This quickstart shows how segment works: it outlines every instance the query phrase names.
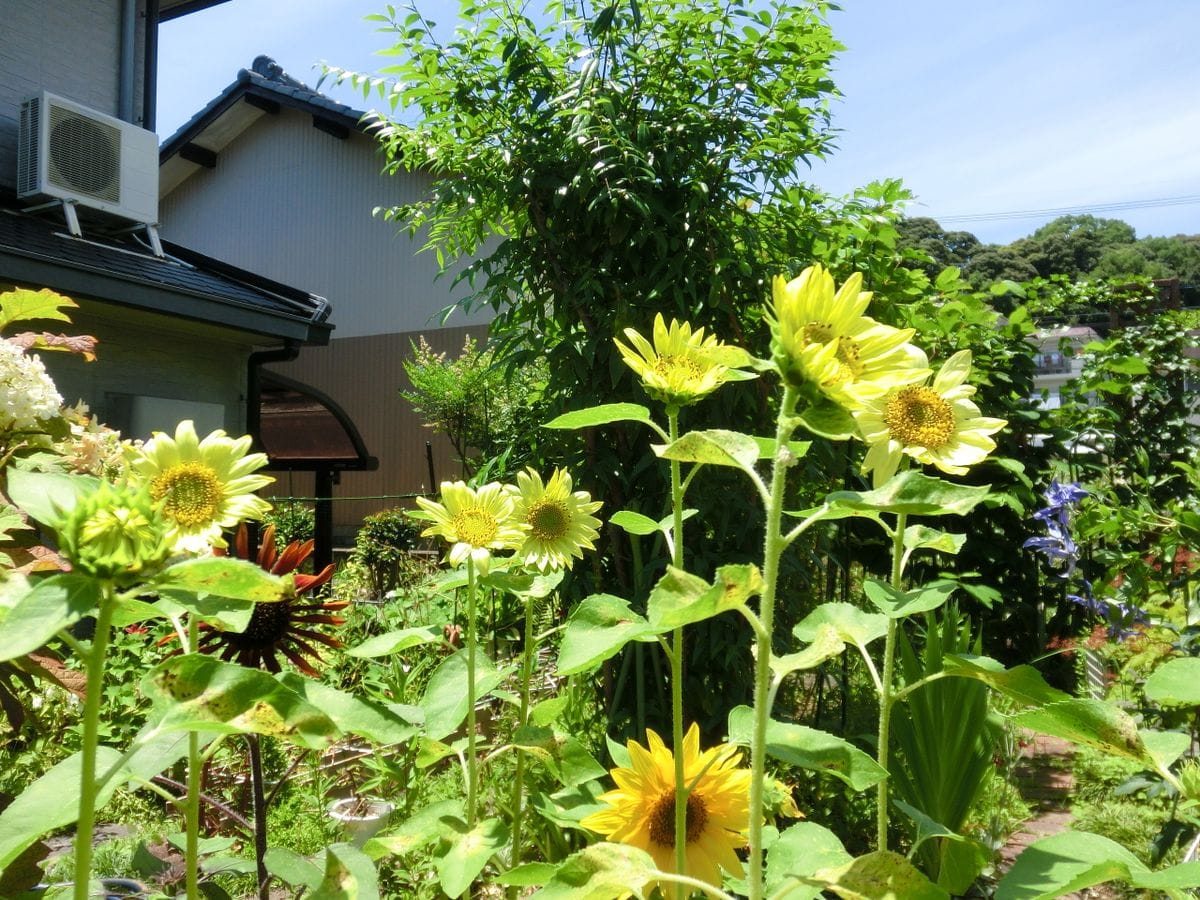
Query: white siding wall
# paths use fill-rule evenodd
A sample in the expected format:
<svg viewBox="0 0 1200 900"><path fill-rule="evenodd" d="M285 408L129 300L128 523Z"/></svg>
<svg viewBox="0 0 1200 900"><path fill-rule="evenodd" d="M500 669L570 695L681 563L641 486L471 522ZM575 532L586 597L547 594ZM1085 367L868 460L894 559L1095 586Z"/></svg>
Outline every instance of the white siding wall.
<svg viewBox="0 0 1200 900"><path fill-rule="evenodd" d="M224 407L224 429L235 436L244 433L247 363L252 347L246 342L250 336L165 315L144 314L75 297L81 308L71 311L72 323L59 329L68 334L90 334L98 338L97 361L90 363L71 353L40 353L67 405L82 399L105 422L122 428L116 395L145 396L219 404Z"/></svg>
<svg viewBox="0 0 1200 900"><path fill-rule="evenodd" d="M435 281L437 266L434 254L415 254L420 244L399 231L397 225L373 216L373 209L415 201L429 184L424 174L381 175L383 159L371 137L355 132L345 141L313 128L311 116L285 108L280 114L263 116L218 155L215 170L201 169L161 201L162 236L212 256L326 297L332 304L336 339L417 331L437 326L439 312L454 300L448 279ZM491 318L477 313L469 318L456 311L448 325L482 324Z"/></svg>
<svg viewBox="0 0 1200 900"><path fill-rule="evenodd" d="M118 113L118 88L120 0L0 0L0 185L14 187L16 182L16 150L20 104L24 99L45 89L110 115ZM144 1L138 3L137 29L139 57L135 65L135 98L140 97Z"/></svg>

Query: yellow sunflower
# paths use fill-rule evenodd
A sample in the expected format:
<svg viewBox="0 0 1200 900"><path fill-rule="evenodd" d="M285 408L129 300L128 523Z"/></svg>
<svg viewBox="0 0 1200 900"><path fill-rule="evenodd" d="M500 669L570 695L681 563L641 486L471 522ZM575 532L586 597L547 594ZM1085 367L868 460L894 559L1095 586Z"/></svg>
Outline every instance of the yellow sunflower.
<svg viewBox="0 0 1200 900"><path fill-rule="evenodd" d="M719 745L700 753L698 726L693 724L683 740L684 778L692 787L687 800L686 823L686 874L719 887L722 882L721 869L735 875L743 874L743 866L735 851L746 843L749 815L750 770L737 768L739 750L732 745ZM580 824L617 842L631 845L650 853L660 871L676 873L674 829L675 791L674 757L656 733L647 729L647 749L632 740L627 744L633 768L618 768L611 771L618 788L600 796L611 808L587 815Z"/></svg>
<svg viewBox="0 0 1200 900"><path fill-rule="evenodd" d="M152 498L161 505L163 514L170 524L169 536L177 552L202 553L213 547L226 547L221 532L249 519L260 520L270 509L270 504L253 493L273 481L272 477L255 473L269 462L264 453L248 453L252 440L249 435L233 440L218 428L200 441L190 420L178 423L174 437L158 431L145 445L129 449L130 468L136 480L147 484Z"/></svg>
<svg viewBox="0 0 1200 900"><path fill-rule="evenodd" d="M899 385L919 382L930 375L925 354L909 342L915 329L896 329L863 315L873 294L861 291L862 275L854 272L837 291L831 273L816 264L789 281L778 275L773 282L773 301L766 316L771 327L773 360L785 381L796 388L806 382L814 384L829 398L851 410Z"/></svg>
<svg viewBox="0 0 1200 900"><path fill-rule="evenodd" d="M594 549L593 541L598 535L600 520L591 515L602 506L602 502L592 500L586 491L572 491L572 478L564 469L556 469L545 485L537 472L531 468L518 474L516 486L510 485L505 488L514 499L514 517L528 527L523 544L518 548L517 556L524 564L543 571L569 567L572 558L581 558L583 548Z"/></svg>
<svg viewBox="0 0 1200 900"><path fill-rule="evenodd" d="M452 544L447 560L456 567L471 558L480 575L486 575L490 568L491 550L514 549L525 539L526 526L514 518L514 500L499 483L489 483L475 490L460 481L441 483L441 504L418 496L417 501L422 510L416 516L435 523L422 532L422 536L438 536Z"/></svg>
<svg viewBox="0 0 1200 900"><path fill-rule="evenodd" d="M677 408L695 403L727 381L752 379L756 375L741 370L737 367L749 364L749 355L739 348L721 342L714 336L705 336L703 327L693 331L691 324L673 319L668 328L661 314L656 314L653 327L653 344L634 329L628 327L624 333L631 346L614 339L625 362L640 378L644 388L651 398Z"/></svg>
<svg viewBox="0 0 1200 900"><path fill-rule="evenodd" d="M862 468L863 473L873 472L874 486L879 487L895 473L904 455L950 474L964 474L968 467L982 461L996 446L990 436L1006 426L1006 420L981 416L979 408L971 399L977 389L965 383L970 371L972 355L965 349L955 354L944 363L930 385L909 385L896 388L864 405L854 415L862 437L869 447Z"/></svg>

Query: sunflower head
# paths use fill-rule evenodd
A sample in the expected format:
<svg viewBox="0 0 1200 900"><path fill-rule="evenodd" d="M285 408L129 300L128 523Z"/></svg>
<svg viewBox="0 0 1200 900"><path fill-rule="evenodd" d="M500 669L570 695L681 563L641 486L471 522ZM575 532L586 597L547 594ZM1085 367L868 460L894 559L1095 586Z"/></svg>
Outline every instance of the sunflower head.
<svg viewBox="0 0 1200 900"><path fill-rule="evenodd" d="M730 745L719 745L703 752L699 750L699 729L694 723L683 740L684 779L692 787L687 796L686 823L686 874L719 887L722 882L721 869L738 876L744 869L735 851L746 843L749 815L750 771L738 767L739 749ZM580 824L616 842L629 844L650 853L660 871L676 873L674 820L675 814L675 757L654 731L646 730L647 746L631 741L627 744L632 767L611 770L617 788L599 797L609 808L586 816Z"/></svg>
<svg viewBox="0 0 1200 900"><path fill-rule="evenodd" d="M869 447L862 468L864 474L871 472L876 487L880 486L894 474L905 456L950 474L964 475L969 467L983 461L996 445L990 436L1007 425L1006 420L981 416L979 408L972 400L976 388L965 383L970 371L971 351L960 351L946 361L930 384L912 384L895 387L863 404L854 414L861 436Z"/></svg>
<svg viewBox="0 0 1200 900"><path fill-rule="evenodd" d="M343 645L337 638L317 630L317 626L340 626L345 620L340 616L331 614L348 607L347 601L322 600L311 595L330 581L335 568L332 563L315 575L306 575L297 571L313 553L314 541L292 542L281 552L277 551L274 539L274 525L269 525L264 531L256 554L251 550L247 527L242 523L235 538L235 552L240 559L254 559L262 569L277 575L293 575L293 591L282 601L256 603L247 628L242 632L219 631L202 624L198 648L200 652L220 654L221 658L251 668L260 668L275 673L282 671L278 657L282 656L307 675L314 676L318 674L313 664L321 660L315 644L337 649ZM217 548L216 555L226 555L226 551Z"/></svg>
<svg viewBox="0 0 1200 900"><path fill-rule="evenodd" d="M169 526L146 490L101 482L96 490L79 501L57 524L57 532L62 554L71 564L74 571L126 585L150 577L172 554L172 543L168 536Z"/></svg>
<svg viewBox="0 0 1200 900"><path fill-rule="evenodd" d="M696 403L727 381L748 379L756 376L738 368L749 364L750 356L739 348L722 343L714 336L705 336L703 327L693 331L689 323L673 320L668 327L661 314L656 314L653 327L653 344L632 328L624 329L629 345L615 339L616 344L625 362L639 377L645 390L650 397L676 409Z"/></svg>
<svg viewBox="0 0 1200 900"><path fill-rule="evenodd" d="M144 446L129 448L129 464L133 477L146 486L171 526L171 535L177 551L198 553L226 545L221 532L249 519L261 519L270 508L269 503L253 494L273 480L270 476L255 473L269 462L263 453L248 453L252 439L247 436L234 440L218 429L200 441L190 420L183 420L177 427L174 437L158 431Z"/></svg>
<svg viewBox="0 0 1200 900"><path fill-rule="evenodd" d="M422 532L422 536L439 536L452 545L447 558L451 565L460 565L469 558L480 575L486 575L490 569L491 551L499 549L516 549L523 541L528 527L514 516L514 498L498 483L489 483L475 490L461 481L441 483L441 503L421 497L416 498L420 510L412 515L433 523Z"/></svg>
<svg viewBox="0 0 1200 900"><path fill-rule="evenodd" d="M527 527L522 545L517 549L517 555L525 565L544 571L569 567L572 559L581 557L583 549L593 549L601 521L591 515L603 505L600 501L593 501L586 491L572 491L572 478L564 469L556 469L546 484L532 468L518 474L516 486L505 487L514 500L514 517Z"/></svg>
<svg viewBox="0 0 1200 900"><path fill-rule="evenodd" d="M772 362L785 382L794 388L808 384L847 409L855 409L866 399L876 397L899 384L907 384L927 378L929 371L924 353L910 343L915 329L896 329L863 315L873 294L861 290L862 274L853 273L838 290L831 274L818 263L789 281L778 275L773 282L773 302L768 307L766 316L771 328Z"/></svg>

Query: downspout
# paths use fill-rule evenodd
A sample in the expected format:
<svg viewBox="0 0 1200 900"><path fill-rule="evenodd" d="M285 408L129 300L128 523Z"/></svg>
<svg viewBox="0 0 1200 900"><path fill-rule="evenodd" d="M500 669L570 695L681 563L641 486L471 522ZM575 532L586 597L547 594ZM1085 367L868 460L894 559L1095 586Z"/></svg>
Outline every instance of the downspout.
<svg viewBox="0 0 1200 900"><path fill-rule="evenodd" d="M142 127L150 131L156 131L158 44L158 31L160 24L159 0L146 0L143 66L143 88Z"/></svg>
<svg viewBox="0 0 1200 900"><path fill-rule="evenodd" d="M136 0L121 0L120 15L119 61L118 78L118 118L126 122L136 124L134 116L134 78L136 55L136 22L137 4Z"/></svg>
<svg viewBox="0 0 1200 900"><path fill-rule="evenodd" d="M302 345L299 341L287 339L282 347L253 352L248 356L247 383L246 432L252 437L254 449L261 452L265 450L261 437L261 366L268 363L294 361L298 356Z"/></svg>

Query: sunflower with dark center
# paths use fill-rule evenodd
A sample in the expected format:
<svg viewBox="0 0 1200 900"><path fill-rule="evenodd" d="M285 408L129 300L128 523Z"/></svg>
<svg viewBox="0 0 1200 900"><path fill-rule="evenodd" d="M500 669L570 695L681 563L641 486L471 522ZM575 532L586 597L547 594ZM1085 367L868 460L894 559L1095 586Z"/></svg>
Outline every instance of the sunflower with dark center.
<svg viewBox="0 0 1200 900"><path fill-rule="evenodd" d="M686 875L719 887L722 883L722 870L739 877L744 869L735 851L746 843L749 815L750 771L739 767L739 749L732 745L718 745L702 752L699 747L699 728L693 723L683 740L684 780L691 788L687 795L685 819ZM655 732L647 730L647 747L630 740L627 745L632 766L611 770L617 789L603 794L599 799L609 807L582 818L581 825L614 841L631 845L648 852L662 872L676 872L675 845L675 757Z"/></svg>
<svg viewBox="0 0 1200 900"><path fill-rule="evenodd" d="M282 552L277 552L274 537L274 525L269 525L263 533L255 559L260 567L275 575L292 575L294 587L290 596L280 601L256 603L248 627L242 632L222 631L203 625L198 647L199 652L218 653L223 660L276 673L281 672L280 655L302 672L313 677L318 674L312 663L321 662L317 644L338 650L342 641L315 629L319 626L340 626L345 618L331 614L348 606L348 601L323 600L311 595L329 582L334 572L332 563L313 576L297 571L311 556L314 544L312 540L289 543ZM234 543L238 558L251 559L247 529L244 524L239 529ZM215 550L216 555L225 555L225 551Z"/></svg>

